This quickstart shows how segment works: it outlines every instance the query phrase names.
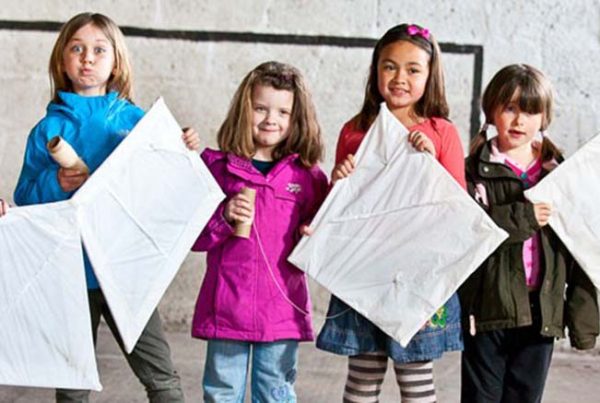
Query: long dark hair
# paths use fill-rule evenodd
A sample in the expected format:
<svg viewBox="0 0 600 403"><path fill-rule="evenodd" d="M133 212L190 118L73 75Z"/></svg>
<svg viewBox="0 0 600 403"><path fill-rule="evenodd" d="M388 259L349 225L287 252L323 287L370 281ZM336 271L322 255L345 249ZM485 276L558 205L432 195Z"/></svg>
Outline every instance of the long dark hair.
<svg viewBox="0 0 600 403"><path fill-rule="evenodd" d="M389 29L378 41L373 51L368 80L366 85L364 102L360 112L352 119L357 130L366 131L370 126L379 112L380 105L384 100L378 90L378 63L382 50L388 45L397 41L405 41L413 44L423 50L430 56L429 65L429 73L424 94L415 105L414 112L421 117L435 117L448 118L449 110L445 94L444 76L440 56L441 52L438 44L432 34L428 33L427 37L421 34L409 34L409 27L416 27L422 32L426 30L416 24L400 24Z"/></svg>

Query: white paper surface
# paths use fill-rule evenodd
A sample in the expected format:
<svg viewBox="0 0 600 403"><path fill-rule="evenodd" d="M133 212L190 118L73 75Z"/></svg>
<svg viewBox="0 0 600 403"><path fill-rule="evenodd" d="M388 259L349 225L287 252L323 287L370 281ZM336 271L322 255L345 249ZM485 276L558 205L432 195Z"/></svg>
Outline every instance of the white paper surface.
<svg viewBox="0 0 600 403"><path fill-rule="evenodd" d="M599 207L600 203L600 135L596 135L580 149L551 172L532 188L525 192L526 197L534 203L544 202L552 204L552 214L549 220L550 225L592 281L596 287L600 289L600 211Z"/></svg>
<svg viewBox="0 0 600 403"><path fill-rule="evenodd" d="M160 98L120 145L71 199L77 207L83 240L95 272L128 352L132 351L148 320L199 234L224 196L216 182L196 152L188 151L181 138L182 130Z"/></svg>
<svg viewBox="0 0 600 403"><path fill-rule="evenodd" d="M405 346L422 326L447 300L467 278L497 247L507 236L471 198L432 156L415 150L407 141L407 131L382 103L379 115L370 129L357 153L357 168L349 178L338 181L319 211L311 226L315 232L309 237L304 237L290 256L289 260L400 343Z"/></svg>
<svg viewBox="0 0 600 403"><path fill-rule="evenodd" d="M74 210L67 201L49 204L12 208L0 221L0 384L43 387L101 390L95 358L91 327L80 235Z"/></svg>

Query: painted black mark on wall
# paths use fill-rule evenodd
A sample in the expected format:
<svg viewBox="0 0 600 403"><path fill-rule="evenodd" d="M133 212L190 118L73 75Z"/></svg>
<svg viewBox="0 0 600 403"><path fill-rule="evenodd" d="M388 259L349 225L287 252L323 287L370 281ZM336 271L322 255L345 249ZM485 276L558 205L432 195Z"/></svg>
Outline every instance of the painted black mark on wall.
<svg viewBox="0 0 600 403"><path fill-rule="evenodd" d="M198 42L227 42L260 43L288 45L321 46L352 48L373 48L377 40L371 38L310 35L271 34L245 32L207 31L153 29L125 26L120 26L126 36L172 40L184 40ZM473 55L473 74L471 95L470 130L471 137L475 136L480 127L479 105L482 88L483 58L483 45L465 45L450 43L440 43L441 51L447 53ZM26 21L0 20L0 30L31 31L58 32L63 23L50 21Z"/></svg>

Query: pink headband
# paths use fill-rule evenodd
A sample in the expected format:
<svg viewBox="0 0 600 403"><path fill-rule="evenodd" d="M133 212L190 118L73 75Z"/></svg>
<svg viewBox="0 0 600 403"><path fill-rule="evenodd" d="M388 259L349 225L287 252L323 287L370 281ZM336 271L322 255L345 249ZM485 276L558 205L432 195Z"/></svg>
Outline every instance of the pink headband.
<svg viewBox="0 0 600 403"><path fill-rule="evenodd" d="M421 28L415 25L410 25L407 27L407 31L408 35L413 36L418 35L422 37L427 40L429 40L430 36L430 34L429 30L425 28Z"/></svg>

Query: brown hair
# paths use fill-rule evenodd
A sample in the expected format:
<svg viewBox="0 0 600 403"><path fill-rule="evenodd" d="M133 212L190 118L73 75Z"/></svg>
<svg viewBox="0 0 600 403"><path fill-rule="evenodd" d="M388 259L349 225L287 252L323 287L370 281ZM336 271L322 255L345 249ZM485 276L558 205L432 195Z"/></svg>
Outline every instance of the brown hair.
<svg viewBox="0 0 600 403"><path fill-rule="evenodd" d="M54 102L59 102L58 91L73 91L72 84L63 68L63 54L68 43L74 34L81 28L89 24L91 24L101 30L110 42L114 50L115 62L114 71L111 75L107 84L107 90L119 92L119 97L131 100L133 94L132 83L132 71L127 50L122 32L114 22L108 17L104 15L96 13L82 13L73 17L63 25L61 29L51 54L49 65L49 71L51 83L52 98Z"/></svg>
<svg viewBox="0 0 600 403"><path fill-rule="evenodd" d="M367 131L379 112L380 105L384 100L378 90L378 63L381 52L388 45L397 41L405 41L413 44L423 50L430 56L429 65L429 73L424 94L414 106L415 113L421 117L435 117L448 118L449 110L445 94L444 78L440 55L441 53L438 43L430 32L427 38L420 34L409 34L409 27L416 27L422 32L423 28L414 24L401 24L390 29L379 39L373 51L368 80L366 86L364 102L360 112L352 119L357 130Z"/></svg>
<svg viewBox="0 0 600 403"><path fill-rule="evenodd" d="M252 91L256 85L270 86L278 90L287 90L293 92L294 98L288 135L273 151L273 157L275 161L293 153L298 153L304 166L310 167L322 159L323 153L323 142L320 128L310 94L302 76L298 70L290 65L273 61L269 61L259 65L246 75L233 97L228 113L218 132L217 138L220 149L225 152L230 152L249 159L255 154L255 150L252 133Z"/></svg>
<svg viewBox="0 0 600 403"><path fill-rule="evenodd" d="M487 86L482 97L482 107L485 117L486 124L494 124L494 116L498 108L504 108L513 101L514 97L518 92L518 105L521 110L527 113L534 114L542 113L542 122L540 130L546 130L552 121L553 113L553 91L550 82L540 70L525 64L513 64L504 67L496 73ZM554 158L563 157L560 151L545 135L542 142L541 157L544 162ZM475 155L487 140L487 134L485 128L472 140L470 147L470 155Z"/></svg>

